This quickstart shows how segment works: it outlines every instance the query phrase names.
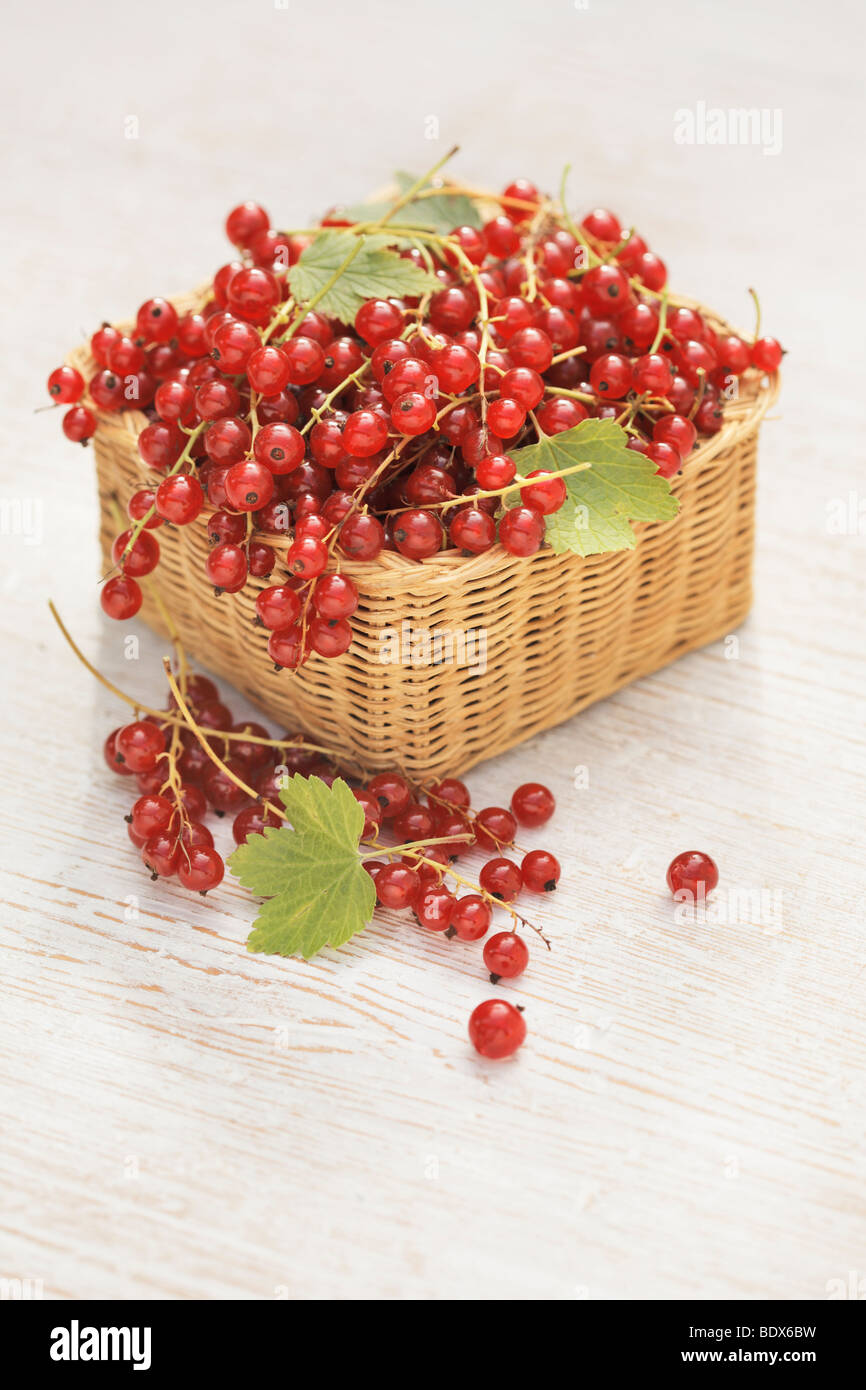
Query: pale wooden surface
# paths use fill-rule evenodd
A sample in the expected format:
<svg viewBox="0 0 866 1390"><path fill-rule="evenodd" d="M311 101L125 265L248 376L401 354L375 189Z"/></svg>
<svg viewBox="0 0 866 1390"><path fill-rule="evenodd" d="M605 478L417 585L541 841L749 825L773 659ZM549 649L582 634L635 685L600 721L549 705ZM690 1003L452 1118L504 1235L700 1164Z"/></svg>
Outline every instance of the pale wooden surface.
<svg viewBox="0 0 866 1390"><path fill-rule="evenodd" d="M652 9L632 4L499 5L495 15L456 5L380 5L372 30L365 7L169 6L162 0L140 21L100 2L81 17L56 3L6 16L20 55L5 83L6 127L17 131L5 184L6 246L3 499L42 505L43 543L2 535L3 841L0 1277L42 1279L45 1296L245 1297L825 1297L827 1281L864 1273L864 1035L862 626L864 535L829 533L828 506L852 492L862 507L860 337L851 288L863 216L854 185L863 115L854 5L836 3L826 25L806 3ZM516 783L543 772L560 801L556 822L525 841L550 844L565 862L567 885L544 906L554 952L537 950L519 991L531 1035L513 1064L479 1064L464 1032L471 1006L489 993L476 951L433 939L392 915L342 951L305 964L246 955L250 902L233 885L206 903L147 880L124 841L125 792L97 760L118 708L67 656L44 608L50 593L97 664L146 696L158 696L159 641L144 635L140 660L129 660L96 606L95 497L89 456L62 441L56 419L34 414L45 375L84 328L130 311L149 293L178 291L225 257L219 219L238 197L257 196L287 221L374 186L396 165L420 168L458 139L466 178L498 183L523 172L551 185L571 158L577 207L605 201L636 222L671 264L675 283L748 326L747 284L762 287L767 324L791 349L782 404L763 434L756 606L733 660L720 645L693 656L469 777L477 805L502 800ZM782 894L782 924L678 925L662 881L671 854L696 845L717 856L725 887ZM784 151L676 146L672 111L698 102L783 109ZM389 95L374 112L361 84L366 51ZM441 121L439 143L423 138L428 115ZM124 139L126 116L139 118L140 139Z"/></svg>

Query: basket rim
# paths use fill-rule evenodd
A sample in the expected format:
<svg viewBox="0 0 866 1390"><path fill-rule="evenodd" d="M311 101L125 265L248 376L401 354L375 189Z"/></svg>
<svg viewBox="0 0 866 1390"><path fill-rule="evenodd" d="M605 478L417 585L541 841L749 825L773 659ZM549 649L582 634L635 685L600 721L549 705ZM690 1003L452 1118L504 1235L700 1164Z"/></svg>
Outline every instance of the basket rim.
<svg viewBox="0 0 866 1390"><path fill-rule="evenodd" d="M356 562L341 556L341 568L349 573L361 568L370 578L377 569L382 576L423 576L425 582L452 575L459 567L464 573L469 565L478 577L500 565L507 553L498 541L481 555L468 555L453 548L419 561L408 559L396 551L383 550L375 561ZM690 470L705 465L755 431L780 394L781 376L778 370L771 375L760 378L755 394L735 402L721 430L692 452L683 465ZM135 440L150 421L142 410L110 412L91 405L99 427L123 425L123 432ZM729 322L701 302L679 294L669 294L668 306L693 308L711 321L716 331L743 336ZM210 296L211 284L209 280L192 291L167 297L179 313L196 312ZM87 341L80 344L66 355L65 361L89 377L98 367ZM555 557L563 561L586 563L597 562L621 552L611 551L585 556L567 550ZM675 525L676 517L665 523L631 522L636 545L644 527L657 524ZM285 536L267 535L267 543L278 551L292 542ZM134 320L124 319L111 324L120 332L127 333L134 327ZM684 477L681 470L670 481L672 494L676 495ZM537 554L548 554L551 548L545 543ZM207 506L201 515L209 515L215 508Z"/></svg>

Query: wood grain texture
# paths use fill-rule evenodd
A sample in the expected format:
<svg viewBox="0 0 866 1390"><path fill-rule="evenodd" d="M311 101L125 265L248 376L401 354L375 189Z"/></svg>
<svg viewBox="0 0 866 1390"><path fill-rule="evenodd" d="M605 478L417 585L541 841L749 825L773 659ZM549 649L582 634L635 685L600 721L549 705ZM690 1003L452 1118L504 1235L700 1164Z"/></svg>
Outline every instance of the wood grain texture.
<svg viewBox="0 0 866 1390"><path fill-rule="evenodd" d="M357 54L372 41L363 11L331 4L346 46L327 55L336 90L333 113L291 149L285 138L321 91L321 13L220 4L214 24L160 2L120 63L115 21L87 27L61 6L7 17L21 54L2 97L15 112L38 79L41 98L10 154L5 306L14 356L4 373L0 636L3 646L0 1142L0 1277L41 1279L46 1297L441 1298L826 1297L828 1280L866 1273L864 1174L863 680L864 510L850 269L835 255L807 274L795 228L849 188L863 106L855 50L837 38L860 12L837 2L834 25L819 26L805 3L695 10L680 0L653 14L654 38L624 76L617 36L643 14L634 3L529 7L503 0L496 24L447 0L442 13L462 26L446 82L437 66L449 25L430 33L426 8L383 3L374 38L403 123L369 107L358 86ZM527 847L547 842L563 860L566 884L541 910L553 944L508 993L525 1004L530 1038L511 1064L481 1064L464 1032L469 1010L488 994L477 951L436 940L389 913L345 949L306 963L249 956L243 948L253 908L236 884L205 902L144 877L124 837L125 792L96 759L119 707L70 660L44 606L52 594L85 650L114 680L159 700L161 640L141 630L138 658L100 617L93 461L60 439L57 419L33 414L43 378L81 331L195 281L225 256L219 218L239 197L258 196L288 221L376 185L395 166L421 167L459 138L465 177L495 184L525 172L553 185L565 160L575 161L575 204L608 203L635 220L667 258L676 285L746 322L746 285L760 285L768 325L790 348L782 403L762 433L754 612L736 636L690 656L469 775L476 804L502 802L517 783L542 773L560 802L550 830L523 835ZM699 102L783 110L783 151L675 145L673 111ZM662 880L672 854L697 844L718 858L724 886L744 894L730 924L679 924ZM253 109L218 80L232 59L217 37L229 26L240 50L265 45ZM832 362L834 398L821 406L816 384ZM525 100L512 99L516 61L526 61ZM404 60L414 23L426 37L411 65ZM364 140L349 150L345 132L361 118ZM170 14L174 42L166 53L157 35ZM486 54L483 91L473 74L479 50ZM862 206L846 216L856 238Z"/></svg>

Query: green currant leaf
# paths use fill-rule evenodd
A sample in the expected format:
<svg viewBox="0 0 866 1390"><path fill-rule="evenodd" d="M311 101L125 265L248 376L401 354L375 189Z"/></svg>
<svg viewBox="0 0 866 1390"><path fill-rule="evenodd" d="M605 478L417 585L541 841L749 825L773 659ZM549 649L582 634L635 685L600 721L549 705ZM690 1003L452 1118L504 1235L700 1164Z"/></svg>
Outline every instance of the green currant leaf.
<svg viewBox="0 0 866 1390"><path fill-rule="evenodd" d="M446 186L442 192L429 197L415 198L389 220L389 225L420 227L442 235L448 235L456 226L467 225L480 230L482 223L482 216L476 204L464 194L449 193ZM346 210L345 216L356 222L376 222L387 214L394 202L393 198L354 206ZM400 194L405 193L417 180L416 176L401 171L394 176Z"/></svg>
<svg viewBox="0 0 866 1390"><path fill-rule="evenodd" d="M370 922L375 908L375 887L359 856L358 845L365 814L344 780L336 779L331 787L319 778L289 777L280 795L292 825L266 828L263 835L254 834L230 856L229 864L236 878L256 895L266 897L247 942L248 951L311 957L326 945L341 946Z"/></svg>
<svg viewBox="0 0 866 1390"><path fill-rule="evenodd" d="M338 318L343 323L351 324L362 303L371 298L419 297L442 286L435 276L387 247L394 241L384 234L361 237L361 248L316 306L321 313ZM307 303L327 285L350 255L359 240L353 233L338 229L326 229L305 249L297 263L288 270L289 284L295 300L302 304Z"/></svg>
<svg viewBox="0 0 866 1390"><path fill-rule="evenodd" d="M630 521L664 521L676 516L679 504L666 479L656 473L654 463L643 455L627 448L627 433L613 421L588 419L572 428L551 436L543 436L538 443L511 452L519 475L524 476L537 469L554 472L586 462L592 467L564 478L568 495L561 509L546 518L546 538L556 553L573 552L585 556L633 548L637 542ZM519 494L507 494L507 506L519 505Z"/></svg>

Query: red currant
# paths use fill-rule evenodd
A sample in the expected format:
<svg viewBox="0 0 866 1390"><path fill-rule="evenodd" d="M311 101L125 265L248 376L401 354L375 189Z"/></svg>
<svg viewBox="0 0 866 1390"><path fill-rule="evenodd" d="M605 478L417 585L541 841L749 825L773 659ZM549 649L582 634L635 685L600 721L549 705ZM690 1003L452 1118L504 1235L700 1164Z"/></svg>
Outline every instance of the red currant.
<svg viewBox="0 0 866 1390"><path fill-rule="evenodd" d="M100 600L104 612L113 619L123 621L135 615L141 607L143 599L142 591L135 579L122 575L108 579L101 589Z"/></svg>
<svg viewBox="0 0 866 1390"><path fill-rule="evenodd" d="M711 857L704 852L690 851L677 855L669 865L666 876L669 888L674 895L681 893L692 898L703 898L717 886L719 876L717 866Z"/></svg>
<svg viewBox="0 0 866 1390"><path fill-rule="evenodd" d="M539 550L544 539L545 530L544 523L540 513L531 507L521 505L505 513L499 523L499 541L510 554L522 557L528 557Z"/></svg>
<svg viewBox="0 0 866 1390"><path fill-rule="evenodd" d="M511 902L519 895L522 885L521 872L516 864L504 857L498 857L488 861L481 870L479 880L481 887L488 893L504 902Z"/></svg>
<svg viewBox="0 0 866 1390"><path fill-rule="evenodd" d="M471 1043L478 1053L486 1058L498 1060L512 1055L526 1039L526 1025L521 1012L505 1000L494 999L484 1001L475 1008L470 1016L468 1030Z"/></svg>
<svg viewBox="0 0 866 1390"><path fill-rule="evenodd" d="M452 913L451 925L456 932L457 936L464 940L478 940L486 934L492 919L492 909L488 901L477 895L468 895L458 899Z"/></svg>
<svg viewBox="0 0 866 1390"><path fill-rule="evenodd" d="M524 827L534 828L545 824L551 817L555 809L555 799L547 787L538 783L525 783L516 789L511 800L511 809L517 821Z"/></svg>
<svg viewBox="0 0 866 1390"><path fill-rule="evenodd" d="M524 885L531 890L538 892L554 890L561 876L561 867L555 856L545 850L535 850L528 853L523 859L521 865L521 873Z"/></svg>
<svg viewBox="0 0 866 1390"><path fill-rule="evenodd" d="M490 973L491 983L496 984L501 979L510 979L515 978L523 973L529 961L529 952L522 937L515 932L499 932L486 941L483 950L484 963Z"/></svg>

